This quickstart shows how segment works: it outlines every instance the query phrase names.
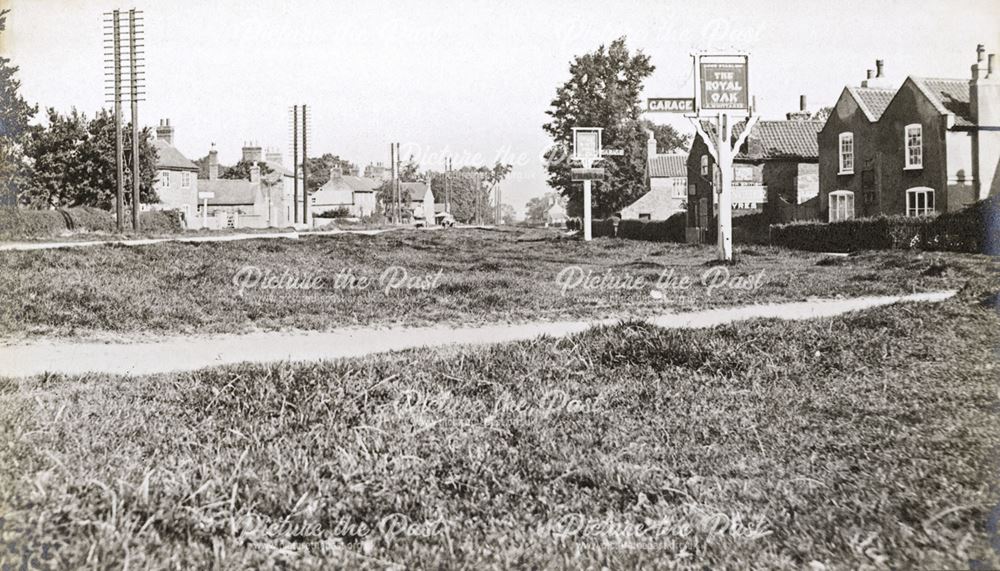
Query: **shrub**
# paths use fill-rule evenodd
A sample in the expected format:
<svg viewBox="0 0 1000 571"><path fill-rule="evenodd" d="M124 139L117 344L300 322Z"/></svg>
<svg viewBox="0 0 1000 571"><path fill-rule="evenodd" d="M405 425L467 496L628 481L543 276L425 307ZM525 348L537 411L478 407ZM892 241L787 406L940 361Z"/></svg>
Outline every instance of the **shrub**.
<svg viewBox="0 0 1000 571"><path fill-rule="evenodd" d="M346 218L351 216L350 210L345 206L341 206L335 209L327 210L321 213L315 215L315 217L320 218Z"/></svg>
<svg viewBox="0 0 1000 571"><path fill-rule="evenodd" d="M922 218L898 216L857 219L831 223L809 222L795 222L788 224L771 226L770 239L774 245L812 251L846 252L876 249L912 249L937 250L973 253L1000 253L1000 234L996 229L1000 223L999 198L994 196L960 211Z"/></svg>
<svg viewBox="0 0 1000 571"><path fill-rule="evenodd" d="M64 209L68 216L70 221L70 229L79 232L99 232L114 233L116 229L115 216L113 212L87 206ZM126 216L127 219L131 217Z"/></svg>
<svg viewBox="0 0 1000 571"><path fill-rule="evenodd" d="M685 239L685 229L686 217L685 213L677 213L664 220L657 221L623 220L619 223L618 236L624 238L649 241L666 242L664 241L683 243Z"/></svg>
<svg viewBox="0 0 1000 571"><path fill-rule="evenodd" d="M593 237L615 237L615 219L610 218L601 220L599 219L592 220L591 224L592 234Z"/></svg>
<svg viewBox="0 0 1000 571"><path fill-rule="evenodd" d="M67 223L65 217L57 210L39 210L14 208L0 208L0 239L8 240L39 236L55 236L67 230Z"/></svg>

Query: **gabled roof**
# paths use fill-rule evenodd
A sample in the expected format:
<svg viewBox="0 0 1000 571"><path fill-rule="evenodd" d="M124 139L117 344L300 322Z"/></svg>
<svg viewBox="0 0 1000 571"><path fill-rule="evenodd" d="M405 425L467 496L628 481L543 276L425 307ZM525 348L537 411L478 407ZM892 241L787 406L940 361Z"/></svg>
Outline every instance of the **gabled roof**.
<svg viewBox="0 0 1000 571"><path fill-rule="evenodd" d="M417 201L423 201L428 189L428 185L423 182L400 182L400 188L402 193L409 191L410 201L416 202Z"/></svg>
<svg viewBox="0 0 1000 571"><path fill-rule="evenodd" d="M671 210L682 210L675 207L676 202L672 194L674 189L666 188L654 188L642 196L623 210L637 210L641 212L653 212L664 209Z"/></svg>
<svg viewBox="0 0 1000 571"><path fill-rule="evenodd" d="M188 159L177 149L162 139L153 139L153 145L157 152L158 156L156 166L157 170L180 170L193 171L197 172L199 169L197 165Z"/></svg>
<svg viewBox="0 0 1000 571"><path fill-rule="evenodd" d="M199 181L199 192L213 192L215 196L207 200L209 205L220 206L254 205L256 199L259 185L244 179L204 179Z"/></svg>
<svg viewBox="0 0 1000 571"><path fill-rule="evenodd" d="M920 78L912 76L908 78L918 87L941 114L953 114L955 118L955 126L968 127L976 125L971 112L969 82L965 80L933 78Z"/></svg>
<svg viewBox="0 0 1000 571"><path fill-rule="evenodd" d="M283 176L292 177L294 176L294 173L282 164L276 161L268 161L266 160L262 162L267 165L273 171Z"/></svg>
<svg viewBox="0 0 1000 571"><path fill-rule="evenodd" d="M787 159L818 160L818 145L817 136L825 123L821 121L775 120L760 120L735 159L745 161ZM745 121L741 121L733 126L733 141L740 136L745 126ZM715 137L715 125L707 121L702 121L703 128L710 136Z"/></svg>
<svg viewBox="0 0 1000 571"><path fill-rule="evenodd" d="M687 174L687 154L657 154L650 158L649 163L649 176L653 178L686 178Z"/></svg>
<svg viewBox="0 0 1000 571"><path fill-rule="evenodd" d="M877 122L890 103L896 92L895 90L887 89L860 87L848 86L846 89L852 96L865 114L869 122Z"/></svg>
<svg viewBox="0 0 1000 571"><path fill-rule="evenodd" d="M332 178L322 185L319 190L349 190L352 192L375 192L379 185L377 182L367 178L347 175L343 175L338 177Z"/></svg>

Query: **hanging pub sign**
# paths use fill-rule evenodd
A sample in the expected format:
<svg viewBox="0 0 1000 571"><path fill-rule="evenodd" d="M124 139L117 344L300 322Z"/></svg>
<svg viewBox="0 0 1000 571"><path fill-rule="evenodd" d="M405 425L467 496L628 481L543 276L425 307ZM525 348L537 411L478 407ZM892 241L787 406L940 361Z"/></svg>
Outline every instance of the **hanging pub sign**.
<svg viewBox="0 0 1000 571"><path fill-rule="evenodd" d="M747 56L722 56L717 59L704 55L699 58L698 74L699 78L699 105L702 111L745 111L749 109L748 72Z"/></svg>

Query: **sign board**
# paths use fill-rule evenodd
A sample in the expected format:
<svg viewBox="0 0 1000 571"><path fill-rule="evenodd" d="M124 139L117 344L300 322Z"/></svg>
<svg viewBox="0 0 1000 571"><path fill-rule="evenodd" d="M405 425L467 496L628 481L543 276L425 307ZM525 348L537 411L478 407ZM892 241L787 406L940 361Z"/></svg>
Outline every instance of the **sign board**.
<svg viewBox="0 0 1000 571"><path fill-rule="evenodd" d="M704 56L699 65L700 95L700 109L709 111L718 110L749 110L749 97L747 81L748 77L748 67L746 57L739 61L705 61Z"/></svg>
<svg viewBox="0 0 1000 571"><path fill-rule="evenodd" d="M691 113L695 112L695 102L694 98L647 98L647 112Z"/></svg>
<svg viewBox="0 0 1000 571"><path fill-rule="evenodd" d="M602 180L605 175L605 169L601 168L571 168L572 181Z"/></svg>
<svg viewBox="0 0 1000 571"><path fill-rule="evenodd" d="M215 197L215 193L214 192L206 191L199 191L198 194L198 199L200 200L204 200L211 199Z"/></svg>
<svg viewBox="0 0 1000 571"><path fill-rule="evenodd" d="M573 128L573 136L574 140L573 153L573 158L579 160L588 160L601 158L601 128Z"/></svg>
<svg viewBox="0 0 1000 571"><path fill-rule="evenodd" d="M601 156L624 156L624 149L602 149L600 153Z"/></svg>

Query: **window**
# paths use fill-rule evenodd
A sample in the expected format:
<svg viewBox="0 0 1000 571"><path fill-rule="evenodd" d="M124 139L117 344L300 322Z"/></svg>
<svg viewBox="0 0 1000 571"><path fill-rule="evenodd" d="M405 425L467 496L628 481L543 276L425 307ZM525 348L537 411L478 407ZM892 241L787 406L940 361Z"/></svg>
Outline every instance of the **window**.
<svg viewBox="0 0 1000 571"><path fill-rule="evenodd" d="M854 218L854 192L843 190L839 190L830 193L829 198L829 222L834 222L844 220L848 220Z"/></svg>
<svg viewBox="0 0 1000 571"><path fill-rule="evenodd" d="M922 168L922 127L918 124L913 124L905 127L904 133L905 151L906 155L905 160L905 169L918 169Z"/></svg>
<svg viewBox="0 0 1000 571"><path fill-rule="evenodd" d="M649 213L641 213L638 215L638 219L641 220L647 221L651 220L651 214Z"/></svg>
<svg viewBox="0 0 1000 571"><path fill-rule="evenodd" d="M709 159L708 155L701 155L701 175L706 178L709 174Z"/></svg>
<svg viewBox="0 0 1000 571"><path fill-rule="evenodd" d="M923 216L935 213L934 194L934 190L927 187L918 187L907 190L906 211L906 216Z"/></svg>
<svg viewBox="0 0 1000 571"><path fill-rule="evenodd" d="M853 174L854 170L854 154L853 133L841 133L839 137L839 174Z"/></svg>
<svg viewBox="0 0 1000 571"><path fill-rule="evenodd" d="M691 196L695 196L697 193L697 185L693 184L689 184L691 185L688 185L688 194Z"/></svg>
<svg viewBox="0 0 1000 571"><path fill-rule="evenodd" d="M186 171L182 172L182 188L189 188L190 186L190 172Z"/></svg>
<svg viewBox="0 0 1000 571"><path fill-rule="evenodd" d="M160 184L162 188L169 188L170 184L169 175L169 171L160 171Z"/></svg>

